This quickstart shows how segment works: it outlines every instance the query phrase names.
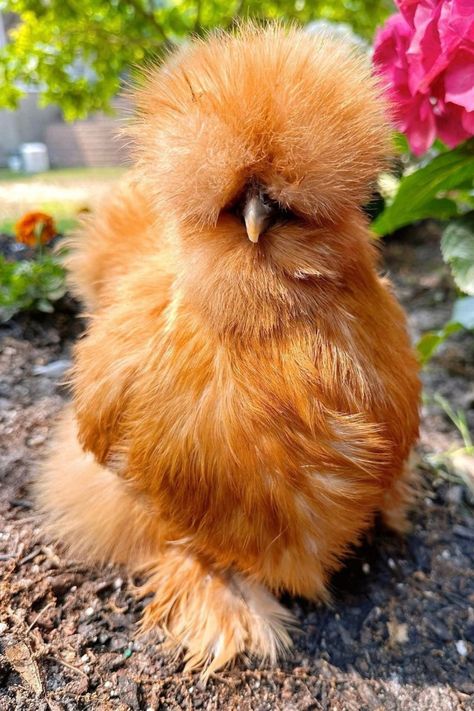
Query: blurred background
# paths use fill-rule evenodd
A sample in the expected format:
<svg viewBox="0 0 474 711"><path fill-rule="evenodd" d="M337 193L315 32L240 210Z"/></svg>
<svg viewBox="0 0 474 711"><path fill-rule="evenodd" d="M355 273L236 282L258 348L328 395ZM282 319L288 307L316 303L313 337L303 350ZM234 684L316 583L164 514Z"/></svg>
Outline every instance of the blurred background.
<svg viewBox="0 0 474 711"><path fill-rule="evenodd" d="M271 19L282 18L306 25L321 19L343 24L342 28L371 42L375 30L394 9L390 0L347 0L343 2L323 2L299 0L292 2L166 2L147 0L120 1L94 0L63 2L6 2L2 0L0 15L0 107L11 110L0 113L0 166L7 166L12 157L18 156L23 142L46 142L51 165L57 168L84 166L97 167L116 165L125 159L113 139L114 127L110 116L117 108L117 95L133 74L134 68L160 58L163 52L183 42L190 35L201 35L216 27L229 28L241 18Z"/></svg>
<svg viewBox="0 0 474 711"><path fill-rule="evenodd" d="M159 61L164 54L187 40L190 35L202 35L217 27L229 29L241 19L293 21L315 30L330 26L368 48L376 29L395 8L389 0L347 0L343 2L323 2L299 0L292 2L163 2L159 0L104 0L32 2L0 0L0 232L11 232L15 221L29 209L35 207L53 213L63 231L73 225L76 211L84 207L116 178L128 161L127 145L118 135L121 122L131 109L122 91L136 80L136 71L151 61Z"/></svg>

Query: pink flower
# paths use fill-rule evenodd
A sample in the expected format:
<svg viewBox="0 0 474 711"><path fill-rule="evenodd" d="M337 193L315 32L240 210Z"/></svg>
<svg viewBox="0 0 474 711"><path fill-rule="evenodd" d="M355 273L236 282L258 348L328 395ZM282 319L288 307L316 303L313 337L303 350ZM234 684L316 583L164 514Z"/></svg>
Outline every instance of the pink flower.
<svg viewBox="0 0 474 711"><path fill-rule="evenodd" d="M394 109L394 119L399 129L406 134L413 152L418 156L427 151L437 137L449 146L454 147L474 134L474 0L396 0L401 13L392 16L376 34L373 60L378 73L383 77Z"/></svg>

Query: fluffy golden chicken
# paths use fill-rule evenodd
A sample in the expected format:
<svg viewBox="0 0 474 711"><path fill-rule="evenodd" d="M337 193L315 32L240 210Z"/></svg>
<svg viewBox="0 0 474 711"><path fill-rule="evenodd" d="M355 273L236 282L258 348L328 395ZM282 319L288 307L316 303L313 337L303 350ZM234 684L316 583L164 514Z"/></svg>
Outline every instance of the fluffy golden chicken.
<svg viewBox="0 0 474 711"><path fill-rule="evenodd" d="M389 527L403 531L411 489L406 462L418 430L419 370L407 336L405 317L387 282L377 275L377 257L361 207L391 148L385 108L365 58L338 41L294 30L249 28L192 42L159 68L151 69L137 95L138 117L130 130L136 143L136 172L92 219L76 243L70 265L74 284L92 314L86 336L77 344L72 378L73 404L64 415L38 483L38 497L55 535L75 553L93 560L119 563L148 573L141 593L152 597L145 610L144 626L162 625L175 647L186 649L188 669L202 668L205 676L244 651L272 661L290 644L291 617L274 596L283 591L316 599L328 599L328 579L380 512Z"/></svg>

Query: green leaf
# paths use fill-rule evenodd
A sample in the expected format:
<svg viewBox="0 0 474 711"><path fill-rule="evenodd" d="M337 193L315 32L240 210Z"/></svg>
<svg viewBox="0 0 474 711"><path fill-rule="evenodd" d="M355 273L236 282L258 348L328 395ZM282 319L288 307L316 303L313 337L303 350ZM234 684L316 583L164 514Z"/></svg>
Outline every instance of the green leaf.
<svg viewBox="0 0 474 711"><path fill-rule="evenodd" d="M425 332L419 340L416 346L420 362L423 366L430 360L441 345L448 337L462 328L462 325L454 321L454 320L446 324L441 330Z"/></svg>
<svg viewBox="0 0 474 711"><path fill-rule="evenodd" d="M454 305L452 317L452 321L461 324L465 329L474 330L474 296L467 296L469 297L464 297L457 300Z"/></svg>
<svg viewBox="0 0 474 711"><path fill-rule="evenodd" d="M7 307L0 305L0 323L5 323L18 313L19 309L15 307Z"/></svg>
<svg viewBox="0 0 474 711"><path fill-rule="evenodd" d="M38 310L47 313L51 313L55 310L54 309L52 305L48 300L44 299L39 299L37 302L37 306Z"/></svg>
<svg viewBox="0 0 474 711"><path fill-rule="evenodd" d="M65 272L56 255L46 253L31 260L23 260L16 262L10 262L0 255L0 321L7 321L19 311L31 309L35 309L46 312L50 312L54 309L52 303L63 296L66 290L65 281Z"/></svg>
<svg viewBox="0 0 474 711"><path fill-rule="evenodd" d="M62 287L59 287L54 290L48 290L47 294L47 298L52 301L54 301L58 300L64 296L67 290L65 286L60 286Z"/></svg>
<svg viewBox="0 0 474 711"><path fill-rule="evenodd" d="M474 330L474 297L470 296L458 299L454 305L451 319L441 330L425 332L416 345L420 362L423 366L430 360L445 340L455 333L463 329Z"/></svg>
<svg viewBox="0 0 474 711"><path fill-rule="evenodd" d="M450 264L455 281L460 290L474 297L474 210L460 218L451 222L446 228L443 233L441 243L441 247L444 260Z"/></svg>
<svg viewBox="0 0 474 711"><path fill-rule="evenodd" d="M471 139L455 149L442 153L427 164L402 179L397 193L393 201L375 221L372 226L377 234L388 234L403 226L428 217L434 217L438 219L445 220L459 214L456 202L446 195L448 192L474 184L474 139Z"/></svg>
<svg viewBox="0 0 474 711"><path fill-rule="evenodd" d="M394 144L398 153L410 154L410 148L406 136L402 133L398 132L394 134Z"/></svg>

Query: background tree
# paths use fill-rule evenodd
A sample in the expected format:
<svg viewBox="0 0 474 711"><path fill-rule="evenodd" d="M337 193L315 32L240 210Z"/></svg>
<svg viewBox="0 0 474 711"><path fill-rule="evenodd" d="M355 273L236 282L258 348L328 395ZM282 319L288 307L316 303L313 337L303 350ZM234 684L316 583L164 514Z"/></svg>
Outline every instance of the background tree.
<svg viewBox="0 0 474 711"><path fill-rule="evenodd" d="M118 92L124 79L131 69L161 55L167 48L179 43L189 34L202 34L214 27L230 27L240 18L272 19L279 18L304 24L319 18L349 23L355 32L370 40L377 25L381 23L394 8L391 0L237 0L230 2L222 0L0 0L0 12L17 14L19 22L9 33L9 41L0 51L0 107L14 108L22 94L22 85L35 85L40 88L42 104L52 103L60 105L67 120L82 117L95 110L109 110L111 100Z"/></svg>

